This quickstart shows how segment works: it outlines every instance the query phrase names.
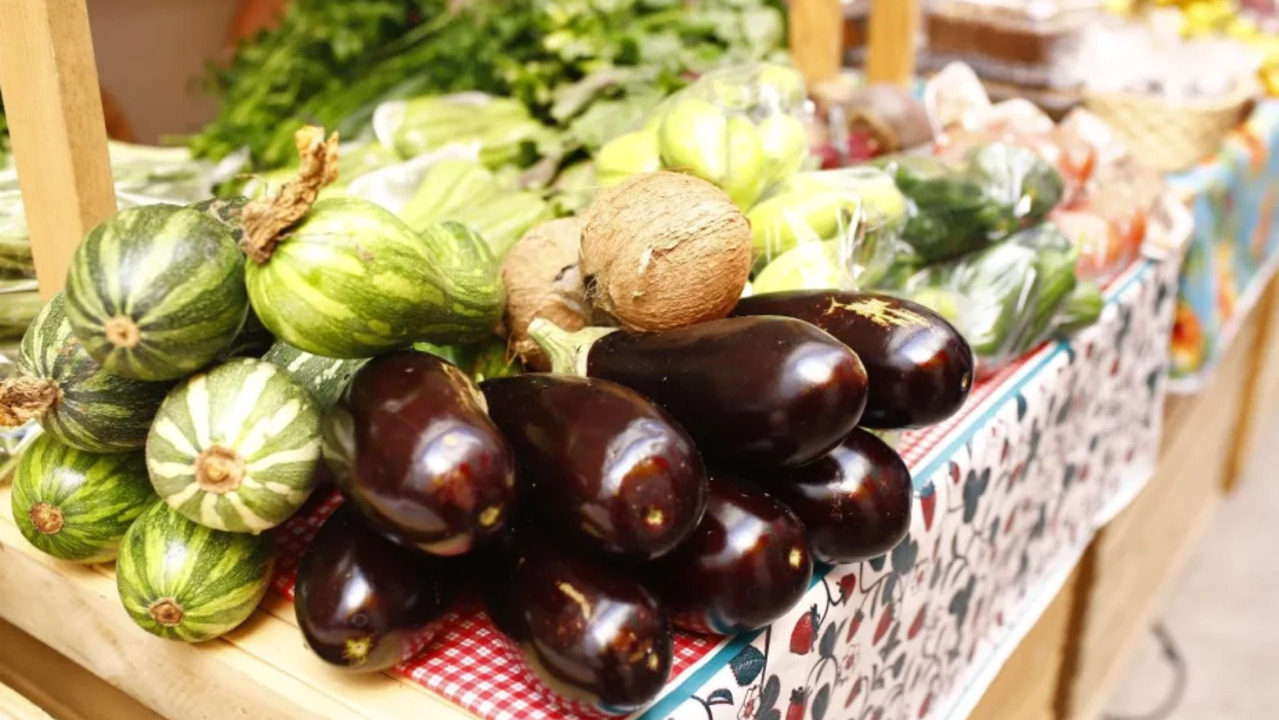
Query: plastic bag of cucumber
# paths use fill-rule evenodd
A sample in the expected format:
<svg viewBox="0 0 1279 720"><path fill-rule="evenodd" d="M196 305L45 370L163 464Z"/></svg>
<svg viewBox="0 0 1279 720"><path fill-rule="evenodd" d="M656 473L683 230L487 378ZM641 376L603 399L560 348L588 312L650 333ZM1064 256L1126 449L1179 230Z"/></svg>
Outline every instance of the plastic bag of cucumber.
<svg viewBox="0 0 1279 720"><path fill-rule="evenodd" d="M974 359L968 343L941 315L907 299L835 290L782 291L741 299L754 259L751 227L728 195L702 179L668 172L635 175L600 193L586 214L526 233L499 268L482 237L449 222L417 232L377 205L347 196L315 201L336 163L336 140L313 128L298 135L302 170L277 195L259 200L126 209L88 234L75 256L65 292L45 307L22 341L19 376L0 385L0 424L38 422L45 432L18 464L12 496L15 520L35 547L71 562L99 562L116 556L120 600L142 629L188 643L218 637L246 619L267 590L272 570L271 532L332 481L346 499L301 561L294 600L306 642L322 659L353 671L382 671L425 646L453 597L471 589L554 697L619 713L651 702L668 677L673 632L733 633L763 626L787 611L808 586L815 562L857 562L890 551L908 532L913 501L910 473L898 454L875 433L938 423L959 410L973 383ZM491 350L509 343L542 372Z"/></svg>
<svg viewBox="0 0 1279 720"><path fill-rule="evenodd" d="M1063 196L1060 174L1031 151L999 142L971 147L962 163L943 162L928 156L891 156L870 166L798 174L773 188L747 215L756 239L754 292L834 287L881 290L926 305L949 320L973 346L983 376L999 369L1054 335L1067 334L1096 322L1103 305L1100 284L1078 281L1079 247L1045 218Z"/></svg>

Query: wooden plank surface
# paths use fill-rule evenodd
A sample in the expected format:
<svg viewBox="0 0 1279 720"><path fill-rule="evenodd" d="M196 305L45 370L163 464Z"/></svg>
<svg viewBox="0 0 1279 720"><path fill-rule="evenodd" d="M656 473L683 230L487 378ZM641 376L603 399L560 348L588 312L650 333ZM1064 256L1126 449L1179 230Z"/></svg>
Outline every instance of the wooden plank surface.
<svg viewBox="0 0 1279 720"><path fill-rule="evenodd" d="M47 299L62 288L72 255L86 231L116 211L106 140L106 130L85 0L0 0L0 81L15 159L21 171L20 181L41 295Z"/></svg>
<svg viewBox="0 0 1279 720"><path fill-rule="evenodd" d="M906 86L913 82L916 62L916 38L921 20L921 0L873 0L870 19L866 66L867 79L871 82L891 83Z"/></svg>
<svg viewBox="0 0 1279 720"><path fill-rule="evenodd" d="M1270 283L1253 313L1258 316L1258 327L1248 370L1248 385L1244 390L1235 445L1231 453L1223 480L1225 492L1233 492L1246 469L1247 462L1258 443L1265 440L1257 435L1268 428L1268 420L1279 408L1279 398L1275 390L1279 387L1279 277L1275 277Z"/></svg>
<svg viewBox="0 0 1279 720"><path fill-rule="evenodd" d="M225 720L232 717L279 719L328 718L335 720L473 720L473 716L406 679L381 674L365 675L346 674L326 665L306 649L294 623L291 604L273 592L248 622L223 638L195 646L154 638L134 625L120 604L110 566L83 567L49 559L25 543L7 512L0 513L0 618L34 637L160 715L181 720ZM9 507L9 489L0 489L0 509Z"/></svg>

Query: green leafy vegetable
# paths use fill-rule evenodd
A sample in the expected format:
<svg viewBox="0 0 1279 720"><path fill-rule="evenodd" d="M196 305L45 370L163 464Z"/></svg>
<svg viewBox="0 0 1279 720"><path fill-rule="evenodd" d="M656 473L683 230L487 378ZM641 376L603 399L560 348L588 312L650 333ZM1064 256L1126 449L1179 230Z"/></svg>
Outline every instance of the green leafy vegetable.
<svg viewBox="0 0 1279 720"><path fill-rule="evenodd" d="M505 2L428 0L365 0L355 3L295 0L279 26L240 46L228 68L213 71L211 85L224 96L219 117L189 143L198 156L218 159L247 146L257 170L285 165L293 158L292 135L299 125L310 122L337 129L345 139L367 133L375 106L388 100L472 90L511 97L524 104L536 119L565 131L570 147L591 150L625 129L660 99L706 70L728 63L765 58L781 51L784 38L783 14L777 0L701 0L693 5L679 0L509 0Z"/></svg>

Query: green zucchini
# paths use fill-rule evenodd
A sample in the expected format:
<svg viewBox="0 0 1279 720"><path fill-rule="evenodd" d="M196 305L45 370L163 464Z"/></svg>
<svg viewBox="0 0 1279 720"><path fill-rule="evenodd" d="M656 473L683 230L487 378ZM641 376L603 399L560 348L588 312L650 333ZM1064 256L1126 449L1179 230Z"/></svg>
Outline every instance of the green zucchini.
<svg viewBox="0 0 1279 720"><path fill-rule="evenodd" d="M103 455L84 452L59 442L49 434L41 434L23 454L15 472L11 500L14 519L23 536L35 547L56 558L81 563L99 563L114 559L122 537L133 522L156 498L149 481L142 453Z"/></svg>
<svg viewBox="0 0 1279 720"><path fill-rule="evenodd" d="M116 568L118 594L129 616L142 628L162 638L194 643L213 639L237 627L249 617L268 590L273 566L273 543L270 537L215 531L192 522L162 503L153 503L134 523L123 537Z"/></svg>
<svg viewBox="0 0 1279 720"><path fill-rule="evenodd" d="M73 333L65 315L65 300L59 293L43 308L24 336L18 358L18 365L24 377L0 385L0 424L7 415L16 424L35 418L47 432L73 448L94 453L117 453L141 449L145 443L150 424L172 384L127 379L104 370L88 353Z"/></svg>
<svg viewBox="0 0 1279 720"><path fill-rule="evenodd" d="M249 198L242 196L227 198L212 198L190 206L191 208L208 216L228 228L233 239L237 242L243 237L243 231L241 220L241 214L244 207L249 202Z"/></svg>
<svg viewBox="0 0 1279 720"><path fill-rule="evenodd" d="M303 220L285 233L270 251L256 251L245 272L253 308L275 336L307 352L334 358L363 358L423 341L451 344L477 341L491 333L501 319L504 296L496 262L483 239L464 226L447 222L416 233L387 210L367 201L347 196L318 201Z"/></svg>
<svg viewBox="0 0 1279 720"><path fill-rule="evenodd" d="M193 521L217 530L257 533L282 523L303 505L314 486L314 472L320 457L320 409L305 388L276 365L262 360L243 358L226 362L205 373L195 375L168 396L158 412L146 445L147 466L155 489L168 504Z"/></svg>
<svg viewBox="0 0 1279 720"><path fill-rule="evenodd" d="M361 359L341 359L325 357L312 354L278 340L261 359L272 363L285 370L308 390L320 406L327 407L336 402L348 383L351 377L367 360Z"/></svg>
<svg viewBox="0 0 1279 720"><path fill-rule="evenodd" d="M132 379L156 381L179 379L214 361L231 344L244 323L249 306L243 278L244 260L226 226L196 210L168 205L153 205L124 210L91 230L73 256L66 289L66 311L73 331L91 356L112 372Z"/></svg>

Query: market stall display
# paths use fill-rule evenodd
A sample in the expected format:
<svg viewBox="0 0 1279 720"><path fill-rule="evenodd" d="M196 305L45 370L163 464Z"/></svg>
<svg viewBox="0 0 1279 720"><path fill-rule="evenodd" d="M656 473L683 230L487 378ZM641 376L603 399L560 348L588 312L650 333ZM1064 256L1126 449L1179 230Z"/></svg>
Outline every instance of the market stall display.
<svg viewBox="0 0 1279 720"><path fill-rule="evenodd" d="M240 644L268 583L294 602L290 617L321 661L355 671L390 671L484 718L571 717L833 716L837 702L868 717L904 709L925 718L964 711L1057 588L1105 514L1140 488L1155 462L1180 226L1149 205L1150 227L1090 205L1107 187L1077 163L1105 146L1061 130L939 124L939 157L893 155L869 167L815 172L801 142L803 91L788 69L756 65L707 73L657 107L623 145L604 144L593 160L610 186L582 197L577 220L524 219L519 231L457 216L466 203L433 191L448 184L526 193L508 172L549 126L536 108L489 96L429 96L371 106L373 139L345 146L315 127L292 137L302 161L237 200L127 209L98 225L74 257L63 322L36 323L30 344L82 349L73 371L42 368L32 352L0 398L10 425L38 416L49 422L36 444L108 434L86 422L53 423L48 397L80 382L164 383L165 401L132 414L152 417L141 457L160 497L122 536L118 593L132 620L157 636ZM411 117L414 104L438 109L472 101L504 117L461 138L470 148L457 152ZM215 307L172 281L195 248L221 262L200 264L199 288L223 298ZM1063 211L1135 233L1100 253ZM45 529L77 508L44 503L24 510ZM334 581L333 563L352 563L373 595ZM495 329L531 364L557 372L522 375ZM191 562L210 568L211 587L190 584ZM396 568L420 570L420 587L395 584ZM339 607L357 593L370 609L357 617ZM74 451L32 456L72 464ZM538 261L548 245L563 259Z"/></svg>

